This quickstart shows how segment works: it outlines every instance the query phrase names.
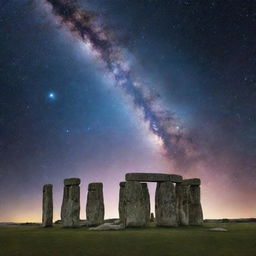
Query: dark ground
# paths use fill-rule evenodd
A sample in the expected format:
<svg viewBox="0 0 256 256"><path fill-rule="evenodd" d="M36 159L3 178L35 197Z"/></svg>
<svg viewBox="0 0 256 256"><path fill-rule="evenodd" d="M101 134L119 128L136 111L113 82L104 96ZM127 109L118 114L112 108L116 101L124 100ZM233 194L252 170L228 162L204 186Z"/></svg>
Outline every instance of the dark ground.
<svg viewBox="0 0 256 256"><path fill-rule="evenodd" d="M0 226L0 255L3 256L42 256L91 256L117 255L121 256L132 255L132 256L145 255L149 256L153 255L162 256L166 255L203 256L256 256L256 223L207 223L202 227L157 228L151 227L140 229L130 229L119 231L90 231L86 228L72 229L65 229L58 226L44 229L38 226ZM223 227L228 229L228 232L212 232L207 230L211 227Z"/></svg>

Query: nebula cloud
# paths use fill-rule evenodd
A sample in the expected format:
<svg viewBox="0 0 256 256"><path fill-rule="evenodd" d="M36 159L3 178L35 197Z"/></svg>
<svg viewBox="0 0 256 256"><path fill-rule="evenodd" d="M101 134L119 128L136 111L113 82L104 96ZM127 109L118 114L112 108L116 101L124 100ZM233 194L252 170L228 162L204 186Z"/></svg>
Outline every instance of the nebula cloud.
<svg viewBox="0 0 256 256"><path fill-rule="evenodd" d="M144 120L147 123L150 130L161 142L166 156L170 159L177 168L184 168L193 162L198 160L200 156L196 145L185 131L176 116L162 107L159 98L144 84L140 82L133 75L133 67L128 61L124 50L110 30L104 27L94 13L79 8L75 1L65 0L44 0L52 6L52 10L55 16L60 20L61 24L78 38L86 47L95 58L103 64L107 72L113 79L115 84L123 89L127 95L131 97L136 108L143 112Z"/></svg>

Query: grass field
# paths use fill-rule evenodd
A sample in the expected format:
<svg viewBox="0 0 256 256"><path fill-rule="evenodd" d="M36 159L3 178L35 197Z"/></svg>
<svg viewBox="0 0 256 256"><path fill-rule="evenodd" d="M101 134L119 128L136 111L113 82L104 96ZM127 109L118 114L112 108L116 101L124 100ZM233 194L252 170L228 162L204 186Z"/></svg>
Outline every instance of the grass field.
<svg viewBox="0 0 256 256"><path fill-rule="evenodd" d="M94 256L115 255L124 256L128 255L135 256L148 256L155 255L163 256L167 255L202 256L256 256L256 223L248 223L222 224L208 223L201 227L193 227L161 228L151 227L140 229L128 229L120 231L90 231L86 228L74 229L66 229L58 227L44 229L38 226L0 226L0 256L42 256ZM228 229L228 232L212 232L207 230L211 227L223 227Z"/></svg>

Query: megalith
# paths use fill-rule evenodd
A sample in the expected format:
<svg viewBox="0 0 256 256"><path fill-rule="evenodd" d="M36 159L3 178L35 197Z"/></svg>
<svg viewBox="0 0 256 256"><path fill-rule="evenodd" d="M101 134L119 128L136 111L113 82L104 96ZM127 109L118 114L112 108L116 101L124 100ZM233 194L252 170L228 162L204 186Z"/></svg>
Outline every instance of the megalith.
<svg viewBox="0 0 256 256"><path fill-rule="evenodd" d="M119 197L119 204L118 208L119 212L119 218L121 223L125 223L125 208L124 195L124 191L126 182L120 182Z"/></svg>
<svg viewBox="0 0 256 256"><path fill-rule="evenodd" d="M64 227L75 227L79 226L80 218L80 186L79 188L80 183L80 179L78 178L71 178L69 179L65 179L64 182L64 187L63 200L61 210L61 217L62 223Z"/></svg>
<svg viewBox="0 0 256 256"><path fill-rule="evenodd" d="M51 184L47 184L43 186L43 203L42 208L43 212L42 217L42 226L45 227L51 227L53 223L53 201L52 186Z"/></svg>
<svg viewBox="0 0 256 256"><path fill-rule="evenodd" d="M177 226L176 202L175 189L174 185L171 181L168 181L164 182L158 182L157 185L155 196L155 212L156 222L158 226Z"/></svg>
<svg viewBox="0 0 256 256"><path fill-rule="evenodd" d="M189 185L188 185L184 183L177 183L175 188L176 196L176 203L177 217L177 221L179 225L189 225L189 195L190 189Z"/></svg>
<svg viewBox="0 0 256 256"><path fill-rule="evenodd" d="M200 197L200 183L197 181L196 183L192 183L190 186L189 193L189 224L192 225L202 225L203 223L203 214ZM201 180L197 179L198 180L200 181Z"/></svg>
<svg viewBox="0 0 256 256"><path fill-rule="evenodd" d="M145 197L141 183L137 181L127 181L125 185L124 192L124 197L125 219L125 223L124 223L126 227L141 227L146 225L145 203Z"/></svg>
<svg viewBox="0 0 256 256"><path fill-rule="evenodd" d="M90 183L88 186L87 200L86 209L86 215L89 227L90 226L96 226L100 225L104 223L104 207L103 188L103 183Z"/></svg>
<svg viewBox="0 0 256 256"><path fill-rule="evenodd" d="M170 174L154 173L128 173L125 175L126 181L130 181L149 182L157 182L170 181L175 183L178 182L182 182L182 176L174 174Z"/></svg>
<svg viewBox="0 0 256 256"><path fill-rule="evenodd" d="M150 221L150 197L148 189L147 183L142 183L141 186L142 184L142 189L144 197L144 201L145 213L145 217L146 223L147 225Z"/></svg>

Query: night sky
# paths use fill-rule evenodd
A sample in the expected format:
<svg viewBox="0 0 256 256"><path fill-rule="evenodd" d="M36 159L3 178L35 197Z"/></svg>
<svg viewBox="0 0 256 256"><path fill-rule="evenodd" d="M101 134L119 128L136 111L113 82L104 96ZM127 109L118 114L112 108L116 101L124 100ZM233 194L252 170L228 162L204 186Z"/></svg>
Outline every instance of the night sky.
<svg viewBox="0 0 256 256"><path fill-rule="evenodd" d="M105 217L117 217L119 185L126 172L157 172L181 174L186 178L199 177L202 181L202 202L205 218L216 218L255 217L256 213L256 32L256 2L252 0L199 1L187 0L99 0L95 1L39 0L0 0L0 221L41 221L42 184L52 183L54 187L54 217L58 220L63 190L63 178L81 177L81 218L85 218L85 204L88 182L104 182ZM150 188L153 207L155 185L151 184Z"/></svg>

